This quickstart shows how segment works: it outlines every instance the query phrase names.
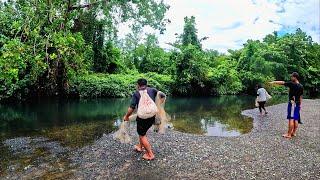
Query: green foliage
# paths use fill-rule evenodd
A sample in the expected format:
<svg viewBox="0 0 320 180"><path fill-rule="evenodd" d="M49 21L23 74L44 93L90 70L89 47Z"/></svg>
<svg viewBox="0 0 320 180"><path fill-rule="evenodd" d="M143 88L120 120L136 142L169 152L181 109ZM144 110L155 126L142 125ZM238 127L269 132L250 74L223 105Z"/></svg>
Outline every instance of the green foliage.
<svg viewBox="0 0 320 180"><path fill-rule="evenodd" d="M269 87L266 82L273 80L288 80L290 72L297 71L300 75L307 94L315 95L320 93L320 45L312 41L311 37L299 29L294 33L280 36L275 32L266 36L262 41L249 39L240 50L229 50L229 54L221 54L213 50L203 50L200 42L206 38L198 39L195 17L185 17L184 29L182 33L172 45L173 49L169 51L161 48L155 35L149 34L143 39L143 27L148 26L162 33L165 29L165 24L171 21L164 18L165 14L169 7L162 1L151 0L121 1L82 1L78 0L66 1L60 0L50 1L31 0L27 1L18 0L14 1L0 1L0 101L13 99L19 100L36 96L56 96L73 95L83 97L121 97L130 96L139 77L146 77L152 85L167 93L175 95L217 95L245 93L254 95L256 83L264 83L273 94L287 93L286 89L282 87ZM119 40L117 35L119 23L128 23L132 31L123 40Z"/></svg>
<svg viewBox="0 0 320 180"><path fill-rule="evenodd" d="M151 73L145 74L126 74L128 75L120 74L93 74L80 77L75 80L74 84L76 88L79 92L80 97L85 98L109 97L127 97L131 96L136 87L136 83L137 79L142 78L147 78L151 87L154 87L166 93L171 93L168 91L173 82L170 76L162 75Z"/></svg>
<svg viewBox="0 0 320 180"><path fill-rule="evenodd" d="M203 95L208 94L208 90L206 87L208 80L207 76L209 67L208 67L206 62L207 60L205 55L202 50L197 47L193 45L189 44L188 46L182 48L181 51L177 57L176 77L175 82L176 80L175 89L175 93L179 95L195 95L199 94Z"/></svg>
<svg viewBox="0 0 320 180"><path fill-rule="evenodd" d="M161 74L168 74L172 73L175 64L174 63L170 58L170 53L167 52L158 45L158 41L155 35L153 35L149 34L146 39L145 43L138 46L134 51L135 60L135 64L141 73L154 72Z"/></svg>
<svg viewBox="0 0 320 180"><path fill-rule="evenodd" d="M68 89L68 79L75 75L86 71L90 65L91 50L85 45L81 33L73 33L69 31L70 26L69 21L75 14L66 15L59 13L59 2L48 4L34 0L32 1L8 1L1 5L1 23L6 26L0 32L0 40L1 44L0 51L0 67L1 71L0 80L1 84L0 91L0 100L11 98L18 99L35 94L47 95L51 95L63 93ZM35 8L35 3L40 3ZM14 24L11 26L7 25Z"/></svg>
<svg viewBox="0 0 320 180"><path fill-rule="evenodd" d="M95 53L94 60L94 66L93 64L94 70L95 72L108 73L112 73L121 72L122 69L124 69L123 65L121 61L121 50L118 48L114 46L112 42L108 42L104 47L101 47L104 49L97 49L95 50L99 53Z"/></svg>
<svg viewBox="0 0 320 180"><path fill-rule="evenodd" d="M184 31L182 35L181 36L181 42L183 46L188 46L190 44L199 48L201 48L200 40L198 39L196 26L195 17L193 16L189 17L191 18L185 17L184 20L185 24L184 27Z"/></svg>
<svg viewBox="0 0 320 180"><path fill-rule="evenodd" d="M319 50L320 52L319 44L313 42L312 39L299 29L295 33L286 35L282 37L278 37L277 33L270 34L265 37L263 42L249 40L244 46L244 48L238 51L230 51L232 59L238 62L237 69L240 73L240 78L246 87L244 92L254 93L254 88L257 83L264 83L269 80L289 80L289 74L293 72L298 72L301 77L300 81L304 86L307 94L313 95L319 93L319 83L320 79L319 70L320 69L319 62ZM286 92L283 88L271 88L274 93L281 93Z"/></svg>
<svg viewBox="0 0 320 180"><path fill-rule="evenodd" d="M243 88L242 82L240 80L236 68L236 63L229 60L227 56L219 55L218 51L202 51L200 41L197 36L197 31L195 27L195 17L187 18L186 16L185 21L184 32L181 36L181 42L175 46L180 48L180 52L176 52L174 57L176 61L176 83L174 89L175 89L174 93L178 95L213 95L236 94L240 92Z"/></svg>
<svg viewBox="0 0 320 180"><path fill-rule="evenodd" d="M129 21L139 27L148 25L155 29L163 31L167 22L164 18L164 14L169 7L161 1L134 1L130 2L120 1L112 1L105 3L102 1L82 1L78 0L66 1L59 0L53 1L46 1L34 0L26 1L18 0L0 2L0 75L0 101L5 100L10 98L19 100L25 97L40 96L52 96L57 95L62 96L70 91L70 81L81 75L85 74L92 69L98 72L116 73L122 71L126 65L121 57L121 50L111 43L117 36L117 24ZM108 39L107 43L105 43L105 39Z"/></svg>
<svg viewBox="0 0 320 180"><path fill-rule="evenodd" d="M242 81L241 81L237 71L235 67L235 62L230 61L227 56L221 56L217 58L216 57L215 62L213 68L210 68L209 77L211 85L213 88L214 93L220 95L233 94L237 94L242 91L243 87Z"/></svg>

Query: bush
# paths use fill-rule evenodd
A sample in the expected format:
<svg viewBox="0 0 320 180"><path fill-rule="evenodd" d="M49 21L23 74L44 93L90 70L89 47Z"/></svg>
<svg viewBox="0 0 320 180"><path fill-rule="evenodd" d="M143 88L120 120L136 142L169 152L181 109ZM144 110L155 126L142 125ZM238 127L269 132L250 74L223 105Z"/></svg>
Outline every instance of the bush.
<svg viewBox="0 0 320 180"><path fill-rule="evenodd" d="M86 98L109 97L130 97L135 89L137 79L142 78L146 78L148 81L150 86L158 89L170 95L171 90L170 88L173 82L171 76L155 74L156 73L148 73L146 74L95 74L85 75L74 80L73 86L77 92L78 95L82 98Z"/></svg>
<svg viewBox="0 0 320 180"><path fill-rule="evenodd" d="M235 68L234 62L230 61L225 57L223 56L218 57L215 62L215 67L210 69L208 76L211 84L213 93L219 95L228 95L233 94L231 95L237 94L242 91L243 87L242 81L240 79L237 71Z"/></svg>

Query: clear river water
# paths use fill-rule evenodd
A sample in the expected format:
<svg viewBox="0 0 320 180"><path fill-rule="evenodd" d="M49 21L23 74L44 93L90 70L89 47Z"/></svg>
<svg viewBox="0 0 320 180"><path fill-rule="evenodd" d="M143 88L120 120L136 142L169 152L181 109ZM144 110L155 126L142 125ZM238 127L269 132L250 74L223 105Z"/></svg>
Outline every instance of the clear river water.
<svg viewBox="0 0 320 180"><path fill-rule="evenodd" d="M62 141L67 145L76 146L80 146L99 137L104 133L109 133L116 129L128 107L130 100L128 97L123 99L105 99L83 100L40 100L30 103L26 103L10 105L0 105L0 139L4 139L22 136L44 136L54 140ZM254 97L250 96L223 96L219 97L187 98L168 98L166 105L166 110L172 117L169 127L175 130L188 133L199 134L210 136L238 136L242 134L250 132L253 127L252 119L242 116L241 111L245 109L254 108ZM273 97L268 105L285 102L286 96Z"/></svg>

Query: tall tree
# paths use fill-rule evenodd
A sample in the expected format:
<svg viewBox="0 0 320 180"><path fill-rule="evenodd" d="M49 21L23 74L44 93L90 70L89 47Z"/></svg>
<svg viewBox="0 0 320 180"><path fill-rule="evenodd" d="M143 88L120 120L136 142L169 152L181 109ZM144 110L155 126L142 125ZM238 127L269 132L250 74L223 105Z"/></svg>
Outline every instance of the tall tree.
<svg viewBox="0 0 320 180"><path fill-rule="evenodd" d="M196 28L195 16L191 16L190 18L186 17L184 19L184 27L183 34L181 36L182 45L184 46L188 46L190 44L195 46L201 49L201 45L200 40L199 40L197 35L198 31Z"/></svg>

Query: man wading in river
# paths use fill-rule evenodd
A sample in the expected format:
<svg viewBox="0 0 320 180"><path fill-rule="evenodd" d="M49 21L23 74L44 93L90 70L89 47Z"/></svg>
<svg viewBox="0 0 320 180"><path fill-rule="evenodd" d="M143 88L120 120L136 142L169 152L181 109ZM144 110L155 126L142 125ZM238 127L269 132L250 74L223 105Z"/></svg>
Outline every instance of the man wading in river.
<svg viewBox="0 0 320 180"><path fill-rule="evenodd" d="M271 82L271 84L275 84L282 85L289 87L289 99L287 112L288 126L288 131L287 133L283 135L283 137L288 138L290 138L296 136L296 132L298 127L298 123L301 123L300 118L300 112L302 100L303 91L303 87L299 82L299 77L298 73L294 72L291 76L291 81L287 82L281 81L275 81Z"/></svg>
<svg viewBox="0 0 320 180"><path fill-rule="evenodd" d="M155 116L158 111L158 109L155 103L155 101L158 91L157 89L147 87L147 80L145 79L139 79L137 82L137 89L138 89L132 96L131 104L126 114L123 119L126 121L129 121L129 117L133 112L136 108L138 108L137 113L137 120L136 118L137 126L137 131L139 135L139 144L135 145L134 149L138 152L142 152L143 148L147 151L146 152L143 156L144 159L149 160L153 160L155 156L153 152L152 151L151 146L146 136L146 133L151 126L155 123ZM165 96L162 92L159 97L164 98Z"/></svg>

